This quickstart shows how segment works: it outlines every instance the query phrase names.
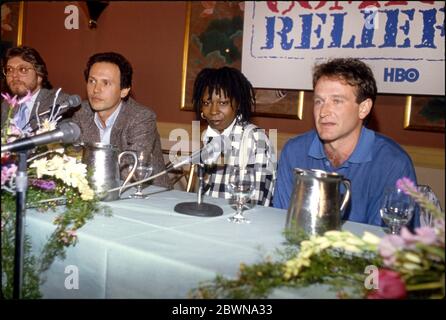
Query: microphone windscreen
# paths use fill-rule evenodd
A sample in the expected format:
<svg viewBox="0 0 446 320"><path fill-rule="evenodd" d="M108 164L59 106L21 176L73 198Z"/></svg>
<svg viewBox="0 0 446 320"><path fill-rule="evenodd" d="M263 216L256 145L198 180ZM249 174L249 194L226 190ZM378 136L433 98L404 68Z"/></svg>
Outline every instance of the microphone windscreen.
<svg viewBox="0 0 446 320"><path fill-rule="evenodd" d="M81 100L80 96L76 95L72 95L68 98L67 102L70 108L71 107L75 107L81 104Z"/></svg>
<svg viewBox="0 0 446 320"><path fill-rule="evenodd" d="M63 133L62 142L65 143L74 143L78 141L80 137L81 133L81 130L79 126L75 123L71 121L63 121L58 124L58 126L59 130Z"/></svg>

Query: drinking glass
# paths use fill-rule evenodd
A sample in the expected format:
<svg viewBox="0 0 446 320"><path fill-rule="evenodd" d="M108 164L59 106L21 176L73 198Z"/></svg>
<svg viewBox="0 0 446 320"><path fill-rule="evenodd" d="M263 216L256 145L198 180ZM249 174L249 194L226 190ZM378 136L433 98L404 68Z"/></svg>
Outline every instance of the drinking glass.
<svg viewBox="0 0 446 320"><path fill-rule="evenodd" d="M236 206L236 212L234 216L227 219L230 221L236 223L251 223L248 219L243 216L243 209L246 203L250 201L254 194L255 190L255 172L253 168L246 168L242 169L237 166L235 166L230 169L229 178L229 182L228 187L233 199Z"/></svg>
<svg viewBox="0 0 446 320"><path fill-rule="evenodd" d="M418 191L426 198L436 207L441 211L441 206L440 202L435 193L431 188L430 186L426 185L418 185ZM425 226L434 227L434 219L432 214L431 211L423 207L419 206L418 207L420 215L420 224L421 226Z"/></svg>
<svg viewBox="0 0 446 320"><path fill-rule="evenodd" d="M145 151L137 151L137 166L134 173L133 177L133 181L135 182L143 180L151 176L153 170L152 161L152 156L149 152ZM136 192L129 197L136 199L143 199L144 197L142 190L143 184L138 184Z"/></svg>
<svg viewBox="0 0 446 320"><path fill-rule="evenodd" d="M415 203L411 196L404 193L402 189L394 188L386 188L383 195L383 199L380 211L381 216L384 222L389 226L391 234L399 234L402 227L408 223L411 219L413 215L415 207Z"/></svg>

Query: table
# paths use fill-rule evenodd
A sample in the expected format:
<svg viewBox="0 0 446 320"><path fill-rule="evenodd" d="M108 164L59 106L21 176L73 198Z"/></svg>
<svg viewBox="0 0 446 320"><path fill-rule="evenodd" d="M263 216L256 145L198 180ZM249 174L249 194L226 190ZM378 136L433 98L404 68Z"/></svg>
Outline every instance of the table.
<svg viewBox="0 0 446 320"><path fill-rule="evenodd" d="M102 203L112 209L112 216L97 215L78 231L78 242L76 246L67 248L65 260L57 259L48 271L41 275L47 279L41 287L44 298L123 298L127 299L136 298L146 299L155 298L187 298L190 290L199 286L200 282L214 279L218 273L227 277L236 277L240 263L250 264L261 261L265 256L273 254L284 242L283 230L285 225L286 210L256 206L245 213L252 222L248 224L232 224L226 219L235 212L226 200L204 197L204 201L220 206L225 213L219 217L198 217L185 215L174 212L173 208L178 203L188 201L196 201L196 194L173 190L167 190L152 186L144 190L149 195L147 199L129 199ZM31 238L34 253L38 254L54 229L52 221L57 213L42 213L28 209L26 219L26 232ZM380 236L384 234L381 228L347 221L342 227L360 236L366 229ZM73 281L78 274L78 282Z"/></svg>

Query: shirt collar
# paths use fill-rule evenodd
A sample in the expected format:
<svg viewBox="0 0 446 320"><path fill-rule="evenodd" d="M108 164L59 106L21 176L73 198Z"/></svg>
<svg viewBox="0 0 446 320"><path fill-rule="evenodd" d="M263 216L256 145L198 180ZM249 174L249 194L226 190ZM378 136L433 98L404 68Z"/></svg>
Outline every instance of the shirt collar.
<svg viewBox="0 0 446 320"><path fill-rule="evenodd" d="M211 136L213 138L222 135L228 137L232 131L237 119L237 116L228 127L224 129L225 130L221 133L218 131L212 128L208 125L208 126L204 134L204 136L203 141L207 141Z"/></svg>
<svg viewBox="0 0 446 320"><path fill-rule="evenodd" d="M102 122L99 117L97 112L95 112L94 117L94 121L97 127L104 130L104 129L112 127L120 111L122 105L122 101L121 101L118 107L108 118L105 123L105 127L104 127Z"/></svg>
<svg viewBox="0 0 446 320"><path fill-rule="evenodd" d="M347 161L353 163L361 163L368 162L372 160L372 156L371 152L375 137L375 133L371 130L364 127L362 127L360 137L358 142L353 152L350 156ZM308 153L309 156L318 159L322 159L327 158L323 148L323 145L317 134L315 134Z"/></svg>
<svg viewBox="0 0 446 320"><path fill-rule="evenodd" d="M32 106L33 107L39 93L40 93L40 89L38 89L31 97L27 102L25 102L26 107L28 110L32 110Z"/></svg>

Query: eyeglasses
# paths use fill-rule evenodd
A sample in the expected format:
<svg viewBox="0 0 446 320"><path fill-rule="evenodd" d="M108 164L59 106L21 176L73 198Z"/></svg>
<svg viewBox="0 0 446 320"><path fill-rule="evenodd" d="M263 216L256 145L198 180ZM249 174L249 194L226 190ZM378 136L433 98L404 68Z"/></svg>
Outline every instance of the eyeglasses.
<svg viewBox="0 0 446 320"><path fill-rule="evenodd" d="M12 76L17 69L19 75L22 76L24 76L28 74L29 72L29 70L36 70L32 67L19 66L17 67L8 66L3 69L3 74L6 76Z"/></svg>

